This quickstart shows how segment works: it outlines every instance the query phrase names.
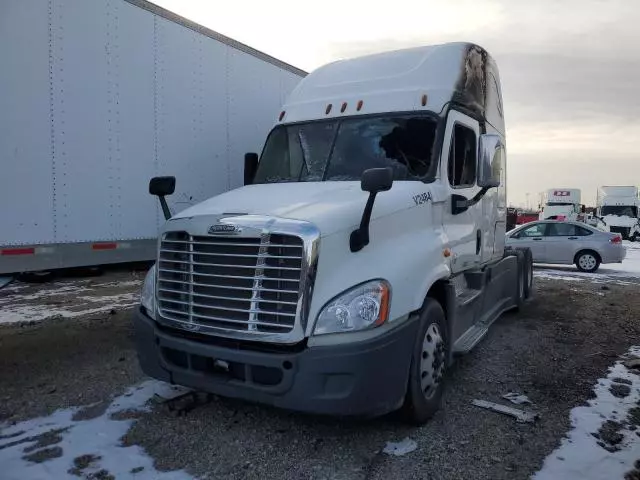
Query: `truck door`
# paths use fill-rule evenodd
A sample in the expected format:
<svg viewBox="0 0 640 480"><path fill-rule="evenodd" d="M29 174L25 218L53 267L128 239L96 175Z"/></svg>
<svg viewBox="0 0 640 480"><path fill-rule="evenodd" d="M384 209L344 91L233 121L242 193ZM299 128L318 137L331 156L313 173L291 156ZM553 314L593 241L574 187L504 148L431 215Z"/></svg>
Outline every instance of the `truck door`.
<svg viewBox="0 0 640 480"><path fill-rule="evenodd" d="M479 126L478 122L459 112L451 110L448 116L441 161L443 184L448 185L449 195L449 200L443 216L444 230L448 237L452 255L451 269L453 273L467 270L480 263L481 258L483 235L480 228L482 220L482 207L481 202L471 206L466 210L460 213L452 214L452 195L459 195L471 200L480 189L476 185L476 175Z"/></svg>

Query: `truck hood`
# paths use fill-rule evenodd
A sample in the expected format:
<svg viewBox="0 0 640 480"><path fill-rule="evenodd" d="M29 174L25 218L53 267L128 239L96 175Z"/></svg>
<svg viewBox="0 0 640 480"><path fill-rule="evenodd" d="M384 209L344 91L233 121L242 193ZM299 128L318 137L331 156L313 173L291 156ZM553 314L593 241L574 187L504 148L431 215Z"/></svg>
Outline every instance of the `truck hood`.
<svg viewBox="0 0 640 480"><path fill-rule="evenodd" d="M627 227L631 227L635 225L639 222L638 218L626 216L611 215L607 215L601 218L606 222L608 226Z"/></svg>
<svg viewBox="0 0 640 480"><path fill-rule="evenodd" d="M246 214L263 215L309 221L315 224L320 230L323 236L358 226L369 194L361 190L359 181L337 181L335 182L309 182L249 185L218 195L186 209L175 215L175 219L198 216L227 214L232 215ZM410 206L411 196L405 189L400 188L402 183L417 183L425 187L421 182L396 182L390 191L381 193L377 196L372 215L372 220Z"/></svg>

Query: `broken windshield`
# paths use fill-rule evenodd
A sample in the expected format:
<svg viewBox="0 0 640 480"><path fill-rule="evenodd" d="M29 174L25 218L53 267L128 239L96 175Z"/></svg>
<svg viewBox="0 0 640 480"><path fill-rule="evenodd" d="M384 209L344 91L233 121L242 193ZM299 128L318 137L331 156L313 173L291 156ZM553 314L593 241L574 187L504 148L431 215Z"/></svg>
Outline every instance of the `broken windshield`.
<svg viewBox="0 0 640 480"><path fill-rule="evenodd" d="M275 127L267 140L253 183L337 181L359 181L364 171L371 168L392 167L395 180L422 180L430 173L437 126L435 118L422 116L396 116L392 117L374 117L304 123Z"/></svg>

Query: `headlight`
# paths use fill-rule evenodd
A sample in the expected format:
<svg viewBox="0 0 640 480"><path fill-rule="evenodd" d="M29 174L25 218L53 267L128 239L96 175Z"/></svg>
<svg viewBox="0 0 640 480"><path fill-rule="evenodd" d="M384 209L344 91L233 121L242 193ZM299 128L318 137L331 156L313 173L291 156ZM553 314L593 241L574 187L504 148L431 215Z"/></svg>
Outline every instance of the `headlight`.
<svg viewBox="0 0 640 480"><path fill-rule="evenodd" d="M390 286L385 280L375 280L360 285L344 292L327 304L318 315L314 330L314 335L355 331L379 326L387 320L390 302Z"/></svg>
<svg viewBox="0 0 640 480"><path fill-rule="evenodd" d="M140 301L142 306L146 311L147 315L155 320L155 294L156 272L156 265L154 264L150 269L147 274L144 281Z"/></svg>

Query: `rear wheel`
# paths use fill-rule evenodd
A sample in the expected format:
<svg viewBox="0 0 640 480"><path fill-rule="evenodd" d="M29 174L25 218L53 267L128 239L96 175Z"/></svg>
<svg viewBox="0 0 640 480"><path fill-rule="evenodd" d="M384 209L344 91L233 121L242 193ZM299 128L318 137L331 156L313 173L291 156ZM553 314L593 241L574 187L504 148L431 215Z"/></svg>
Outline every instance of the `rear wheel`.
<svg viewBox="0 0 640 480"><path fill-rule="evenodd" d="M516 277L517 281L515 301L515 306L516 310L520 309L524 303L526 298L526 287L528 278L526 258L524 249L521 249L510 249L505 251L507 256L513 256L517 258L517 275Z"/></svg>
<svg viewBox="0 0 640 480"><path fill-rule="evenodd" d="M577 267L581 272L592 273L598 270L601 261L599 255L595 252L590 250L586 250L577 253L575 257L575 263Z"/></svg>
<svg viewBox="0 0 640 480"><path fill-rule="evenodd" d="M413 352L409 377L408 387L403 408L403 412L407 420L416 424L422 424L429 420L439 409L442 395L447 364L449 346L447 335L445 315L441 305L434 299L428 297L420 315L420 326Z"/></svg>
<svg viewBox="0 0 640 480"><path fill-rule="evenodd" d="M523 272L522 272L524 280L524 298L526 299L530 298L533 292L533 261L531 251L529 248L518 249L523 253Z"/></svg>

